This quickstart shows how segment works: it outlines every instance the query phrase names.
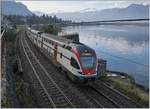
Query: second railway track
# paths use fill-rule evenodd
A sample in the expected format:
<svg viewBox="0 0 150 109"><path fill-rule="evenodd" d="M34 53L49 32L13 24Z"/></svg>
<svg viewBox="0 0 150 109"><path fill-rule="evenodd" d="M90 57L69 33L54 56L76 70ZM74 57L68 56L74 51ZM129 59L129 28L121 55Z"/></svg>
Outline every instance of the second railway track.
<svg viewBox="0 0 150 109"><path fill-rule="evenodd" d="M141 107L139 104L135 103L132 99L121 93L115 89L113 89L113 88L109 86L105 83L101 81L99 81L95 83L90 85L90 87L94 89L96 91L104 96L117 106L117 107L122 108L137 108Z"/></svg>

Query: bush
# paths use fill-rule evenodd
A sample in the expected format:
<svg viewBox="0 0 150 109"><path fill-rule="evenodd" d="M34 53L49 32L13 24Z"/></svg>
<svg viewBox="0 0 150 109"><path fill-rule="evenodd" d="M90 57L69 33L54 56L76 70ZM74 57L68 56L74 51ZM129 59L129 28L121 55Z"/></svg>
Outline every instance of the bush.
<svg viewBox="0 0 150 109"><path fill-rule="evenodd" d="M15 41L16 35L17 34L16 29L13 29L7 28L6 31L5 35L4 33L6 40L7 41Z"/></svg>
<svg viewBox="0 0 150 109"><path fill-rule="evenodd" d="M6 108L6 107L10 107L10 102L7 96L5 95L3 96L6 96L2 99L1 100L1 107Z"/></svg>
<svg viewBox="0 0 150 109"><path fill-rule="evenodd" d="M58 27L53 25L45 25L42 27L42 31L48 33L56 35L58 35L58 32L62 31L60 30L62 29Z"/></svg>

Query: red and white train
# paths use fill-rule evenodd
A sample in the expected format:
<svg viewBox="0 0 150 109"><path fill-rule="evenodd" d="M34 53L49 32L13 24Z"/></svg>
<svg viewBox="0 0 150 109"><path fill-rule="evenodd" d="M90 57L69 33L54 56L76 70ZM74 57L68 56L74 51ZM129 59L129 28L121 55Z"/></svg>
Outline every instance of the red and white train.
<svg viewBox="0 0 150 109"><path fill-rule="evenodd" d="M66 39L61 37L48 34L37 31L30 28L28 28L26 32L27 32L27 35L32 42L41 49L43 53L48 55L46 56L49 57L55 65L62 69L62 70L66 71L70 79L74 81L88 81L95 80L97 77L97 72L98 60L95 51L89 47L79 42L79 43L74 42L71 40Z"/></svg>

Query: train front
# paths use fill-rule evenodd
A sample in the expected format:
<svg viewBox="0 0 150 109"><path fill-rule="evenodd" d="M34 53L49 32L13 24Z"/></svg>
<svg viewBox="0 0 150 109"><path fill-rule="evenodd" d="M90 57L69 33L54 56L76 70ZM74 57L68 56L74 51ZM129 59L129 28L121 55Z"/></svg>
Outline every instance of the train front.
<svg viewBox="0 0 150 109"><path fill-rule="evenodd" d="M81 69L79 70L82 72L78 72L81 74L77 76L79 77L79 78L83 80L88 81L95 80L97 76L97 67L98 63L96 54L94 50L89 47L85 45L80 45L82 46L79 46L75 49L77 49L77 55L80 65Z"/></svg>

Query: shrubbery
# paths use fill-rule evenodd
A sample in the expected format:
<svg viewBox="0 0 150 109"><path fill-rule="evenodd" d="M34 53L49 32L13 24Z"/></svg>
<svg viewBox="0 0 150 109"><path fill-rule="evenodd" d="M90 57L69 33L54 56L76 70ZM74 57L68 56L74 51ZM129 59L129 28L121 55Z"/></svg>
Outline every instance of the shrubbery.
<svg viewBox="0 0 150 109"><path fill-rule="evenodd" d="M46 33L57 35L59 34L57 33L61 31L61 28L57 26L51 25L44 25L44 27L43 25L41 29L43 30L40 30Z"/></svg>
<svg viewBox="0 0 150 109"><path fill-rule="evenodd" d="M11 28L7 28L5 34L4 33L6 41L14 41L16 37L17 32L16 29L13 28L9 29Z"/></svg>

